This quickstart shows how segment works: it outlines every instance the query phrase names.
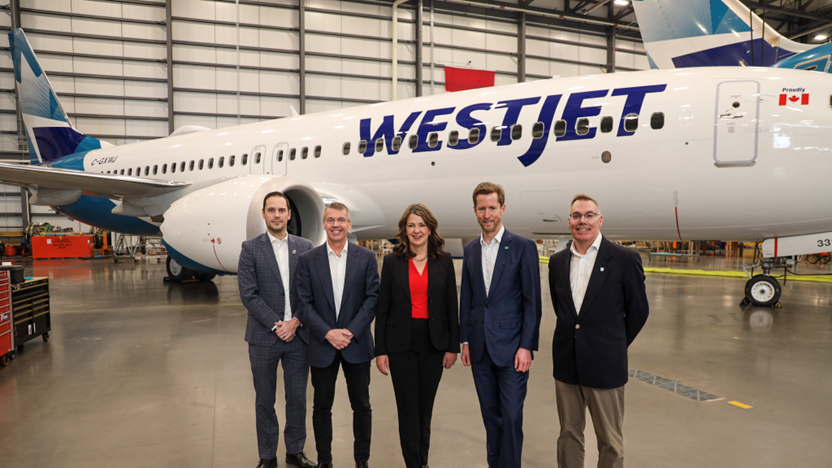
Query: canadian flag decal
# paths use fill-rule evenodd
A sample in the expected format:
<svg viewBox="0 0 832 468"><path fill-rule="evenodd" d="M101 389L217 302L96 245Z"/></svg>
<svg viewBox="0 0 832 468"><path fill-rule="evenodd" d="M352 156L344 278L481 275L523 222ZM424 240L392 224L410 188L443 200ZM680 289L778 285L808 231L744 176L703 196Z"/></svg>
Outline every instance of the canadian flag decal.
<svg viewBox="0 0 832 468"><path fill-rule="evenodd" d="M809 105L809 93L802 93L800 94L779 94L779 106L785 106L790 104L801 105Z"/></svg>

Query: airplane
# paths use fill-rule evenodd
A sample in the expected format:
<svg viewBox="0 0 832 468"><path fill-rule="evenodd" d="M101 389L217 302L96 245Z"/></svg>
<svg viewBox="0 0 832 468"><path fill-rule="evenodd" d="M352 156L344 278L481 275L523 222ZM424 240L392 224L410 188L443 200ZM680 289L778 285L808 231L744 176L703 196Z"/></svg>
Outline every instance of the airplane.
<svg viewBox="0 0 832 468"><path fill-rule="evenodd" d="M293 213L290 232L323 243L322 215L325 204L337 200L350 207L353 220L351 239L385 239L396 234L398 217L407 205L418 201L433 209L445 238L474 239L480 233L472 208L471 191L484 180L502 184L507 194L505 224L515 233L532 238L570 237L567 222L571 197L584 192L599 200L605 220L601 233L612 240L680 240L713 239L772 242L762 272L746 284L746 299L755 304L776 304L782 290L769 271L787 256L812 253L809 243L829 243L832 235L831 185L810 181L832 169L829 138L832 122L827 79L822 74L758 67L711 67L560 78L394 101L261 122L217 130L182 128L166 138L114 147L84 135L71 125L22 30L13 30L9 37L32 165L0 164L0 182L30 188L33 203L53 206L58 212L106 230L141 235L161 235L168 252L171 277L211 279L217 274L235 274L242 242L266 231L261 216L263 195L277 189L289 196Z"/></svg>
<svg viewBox="0 0 832 468"><path fill-rule="evenodd" d="M710 66L769 66L777 68L789 68L829 73L832 54L832 43L816 45L798 43L784 37L755 14L739 0L633 0L632 3L651 68L665 69Z"/></svg>

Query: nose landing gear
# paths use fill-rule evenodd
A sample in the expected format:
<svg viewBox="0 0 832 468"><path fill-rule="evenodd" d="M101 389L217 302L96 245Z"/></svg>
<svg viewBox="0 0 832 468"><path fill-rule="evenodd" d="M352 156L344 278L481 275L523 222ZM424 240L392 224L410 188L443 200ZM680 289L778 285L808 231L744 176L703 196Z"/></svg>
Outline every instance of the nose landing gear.
<svg viewBox="0 0 832 468"><path fill-rule="evenodd" d="M745 289L745 297L740 305L743 306L751 305L758 306L772 306L777 308L781 307L779 300L782 290L779 281L770 274L773 268L785 268L795 265L795 259L791 257L777 257L775 258L763 258L757 263L743 268L749 277ZM759 267L763 268L763 273L752 276L748 270Z"/></svg>

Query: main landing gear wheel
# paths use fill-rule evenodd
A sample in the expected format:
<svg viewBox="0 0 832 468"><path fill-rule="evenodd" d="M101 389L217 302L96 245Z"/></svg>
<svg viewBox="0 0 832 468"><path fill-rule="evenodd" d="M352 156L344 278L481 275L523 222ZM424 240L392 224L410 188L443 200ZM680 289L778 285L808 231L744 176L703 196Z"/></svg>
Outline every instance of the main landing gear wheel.
<svg viewBox="0 0 832 468"><path fill-rule="evenodd" d="M193 276L193 271L184 267L179 264L172 258L168 256L166 264L166 267L169 278L173 281L185 281L191 279Z"/></svg>
<svg viewBox="0 0 832 468"><path fill-rule="evenodd" d="M778 306L781 293L781 287L778 281L774 278L768 275L760 274L753 277L746 283L745 291L746 299L742 302L757 306Z"/></svg>

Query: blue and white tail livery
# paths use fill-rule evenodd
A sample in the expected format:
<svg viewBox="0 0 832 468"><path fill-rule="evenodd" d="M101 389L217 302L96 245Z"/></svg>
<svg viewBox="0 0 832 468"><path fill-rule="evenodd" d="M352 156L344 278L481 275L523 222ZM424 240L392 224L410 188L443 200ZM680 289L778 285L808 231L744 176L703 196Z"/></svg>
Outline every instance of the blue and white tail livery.
<svg viewBox="0 0 832 468"><path fill-rule="evenodd" d="M101 148L110 144L82 134L74 129L67 115L62 108L53 88L37 59L23 31L18 29L8 33L10 49L14 64L15 78L20 95L20 101L31 164L49 163L70 154L79 153Z"/></svg>
<svg viewBox="0 0 832 468"><path fill-rule="evenodd" d="M794 42L784 37L765 23L738 0L632 0L651 68L665 69L710 66L779 66L779 62L815 48L814 46ZM796 68L797 61L790 65L782 68Z"/></svg>

